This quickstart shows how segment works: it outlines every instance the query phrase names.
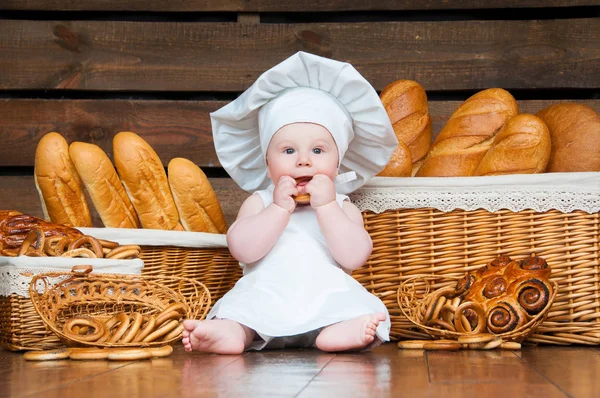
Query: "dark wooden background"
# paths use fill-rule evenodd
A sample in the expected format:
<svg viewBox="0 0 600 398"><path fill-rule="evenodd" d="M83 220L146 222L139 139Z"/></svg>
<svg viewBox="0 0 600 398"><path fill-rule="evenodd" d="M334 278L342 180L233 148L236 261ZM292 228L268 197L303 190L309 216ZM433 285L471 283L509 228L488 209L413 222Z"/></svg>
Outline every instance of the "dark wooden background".
<svg viewBox="0 0 600 398"><path fill-rule="evenodd" d="M481 89L499 86L510 91L518 101L521 112L534 113L550 104L566 101L580 102L600 111L600 1L584 0L320 0L1 0L0 5L0 207L42 216L42 210L32 178L35 148L41 136L50 131L60 132L69 141L85 141L100 145L111 157L112 137L120 131L134 131L150 142L166 165L172 157L187 157L202 167L210 178L230 224L245 196L220 167L214 151L208 113L234 99L265 70L300 50L350 62L379 90L396 79L414 79L423 85L428 94L435 135L462 101ZM94 224L101 226L98 216L94 213Z"/></svg>

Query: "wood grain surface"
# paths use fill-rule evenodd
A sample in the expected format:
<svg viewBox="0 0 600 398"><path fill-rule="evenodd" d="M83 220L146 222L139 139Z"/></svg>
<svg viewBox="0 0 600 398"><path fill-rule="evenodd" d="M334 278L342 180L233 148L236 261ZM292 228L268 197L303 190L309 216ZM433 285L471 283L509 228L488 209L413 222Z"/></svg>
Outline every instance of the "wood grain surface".
<svg viewBox="0 0 600 398"><path fill-rule="evenodd" d="M61 100L11 99L0 101L0 166L33 166L36 146L40 138L45 134L52 131L60 132L69 142L82 141L97 144L112 157L112 139L119 131L133 131L142 136L156 151L165 165L174 157L185 157L206 168L220 167L214 148L209 113L227 104L227 101L178 101L156 100ZM438 133L462 101L429 101L434 135ZM534 113L550 105L566 101L562 100L527 100L518 101L521 113ZM576 102L586 104L600 112L600 100L577 100Z"/></svg>
<svg viewBox="0 0 600 398"><path fill-rule="evenodd" d="M159 0L124 0L120 1L104 0L3 0L2 8L12 10L66 10L155 11L165 12L182 11L252 11L271 12L304 11L391 10L417 10L462 9L510 8L541 7L564 7L598 5L598 1L590 0L455 0L451 1L443 0L408 0L402 1L392 0L277 0L174 0L166 2Z"/></svg>
<svg viewBox="0 0 600 398"><path fill-rule="evenodd" d="M456 90L501 87L506 89L565 88L600 88L600 25L595 17L581 19L393 22L362 23L261 24L168 22L3 20L0 26L0 89L11 90L32 89L166 91L243 91L264 71L300 50L352 63L378 91L398 78L416 79L428 90Z"/></svg>

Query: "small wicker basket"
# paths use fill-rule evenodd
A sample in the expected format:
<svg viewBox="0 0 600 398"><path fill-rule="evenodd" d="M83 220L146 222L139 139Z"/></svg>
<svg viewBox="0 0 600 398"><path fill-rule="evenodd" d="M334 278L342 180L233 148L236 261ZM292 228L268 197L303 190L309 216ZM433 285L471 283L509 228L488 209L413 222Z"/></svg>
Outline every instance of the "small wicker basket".
<svg viewBox="0 0 600 398"><path fill-rule="evenodd" d="M84 342L72 339L63 332L64 323L73 316L84 315L107 319L120 312L137 312L143 315L155 315L174 303L183 303L186 308L185 314L188 319L204 319L211 305L210 291L204 285L194 280L187 278L159 276L155 277L100 274L90 274L91 267L74 268L72 274L56 273L46 273L35 276L30 284L30 297L36 312L51 331L57 335L59 339L69 346L110 347L143 347L164 345L175 342L181 336L175 336L166 341L119 343ZM50 279L64 276L69 276L53 286Z"/></svg>
<svg viewBox="0 0 600 398"><path fill-rule="evenodd" d="M456 339L469 334L435 328L425 325L423 321L425 313L425 304L430 296L434 294L433 286L441 288L448 286L453 286L461 278L426 275L417 275L407 279L401 284L397 291L397 302L403 315L418 329L430 336L437 339ZM497 334L496 336L500 337L505 341L510 341L521 342L531 335L546 317L550 308L554 302L558 289L558 284L553 281L552 286L554 287L549 297L548 302L543 310L525 324L520 327L508 332Z"/></svg>

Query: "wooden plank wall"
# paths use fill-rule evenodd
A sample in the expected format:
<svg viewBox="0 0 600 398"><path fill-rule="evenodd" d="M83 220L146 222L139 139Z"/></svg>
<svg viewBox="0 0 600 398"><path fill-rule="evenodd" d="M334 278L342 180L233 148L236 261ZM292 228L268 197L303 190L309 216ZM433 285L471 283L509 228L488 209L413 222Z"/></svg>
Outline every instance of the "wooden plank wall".
<svg viewBox="0 0 600 398"><path fill-rule="evenodd" d="M174 157L186 157L199 164L211 179L230 223L246 195L224 173L214 152L208 113L226 104L248 87L263 71L300 50L352 63L378 90L396 79L412 79L421 82L428 94L435 135L461 102L479 90L491 87L503 87L515 95L522 112L534 113L553 103L568 101L582 102L600 111L600 0L406 0L168 0L3 0L0 4L0 208L12 208L41 217L41 208L32 178L35 148L42 135L53 130L61 133L70 141L84 141L98 144L111 156L112 137L120 131L134 131L147 140L157 151L165 165ZM100 219L94 213L94 224L101 227Z"/></svg>

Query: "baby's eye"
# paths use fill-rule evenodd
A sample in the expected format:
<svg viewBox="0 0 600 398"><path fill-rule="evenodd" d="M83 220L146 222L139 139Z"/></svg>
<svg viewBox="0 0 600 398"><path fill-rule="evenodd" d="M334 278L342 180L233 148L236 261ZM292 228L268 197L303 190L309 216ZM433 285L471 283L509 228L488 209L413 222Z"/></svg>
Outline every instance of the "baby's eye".
<svg viewBox="0 0 600 398"><path fill-rule="evenodd" d="M313 153L317 154L321 154L322 153L322 149L320 148L314 148L313 151Z"/></svg>
<svg viewBox="0 0 600 398"><path fill-rule="evenodd" d="M285 151L286 154L293 154L295 152L294 149L290 148L286 148Z"/></svg>

